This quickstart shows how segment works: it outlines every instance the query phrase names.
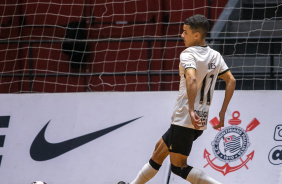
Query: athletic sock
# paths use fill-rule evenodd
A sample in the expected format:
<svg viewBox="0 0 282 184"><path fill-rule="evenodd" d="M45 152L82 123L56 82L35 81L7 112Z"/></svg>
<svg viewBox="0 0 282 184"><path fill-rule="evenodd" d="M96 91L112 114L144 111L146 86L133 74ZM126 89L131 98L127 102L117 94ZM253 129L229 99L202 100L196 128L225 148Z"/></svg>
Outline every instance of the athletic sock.
<svg viewBox="0 0 282 184"><path fill-rule="evenodd" d="M150 163L145 164L138 174L137 177L129 184L144 184L154 177L158 171L161 166L162 165L160 165L156 163L151 159L149 162Z"/></svg>
<svg viewBox="0 0 282 184"><path fill-rule="evenodd" d="M192 169L188 175L186 179L188 181L192 183L193 184L222 184L212 178L208 176L202 171L196 168L192 168Z"/></svg>

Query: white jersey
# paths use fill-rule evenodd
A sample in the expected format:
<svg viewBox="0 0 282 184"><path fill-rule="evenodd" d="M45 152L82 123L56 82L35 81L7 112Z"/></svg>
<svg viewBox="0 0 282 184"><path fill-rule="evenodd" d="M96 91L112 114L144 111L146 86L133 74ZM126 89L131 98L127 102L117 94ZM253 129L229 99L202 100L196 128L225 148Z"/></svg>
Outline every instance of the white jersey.
<svg viewBox="0 0 282 184"><path fill-rule="evenodd" d="M172 124L194 129L195 129L191 121L188 109L188 101L186 85L186 80L184 75L186 69L190 68L194 68L196 70L197 84L197 93L194 105L194 109L197 114L202 117L202 121L205 121L200 129L200 130L204 130L207 128L207 124L209 108L211 104L215 85L217 77L222 74L229 70L221 55L216 51L207 46L194 46L186 49L181 53L180 58L179 71L180 79L179 94L177 99L172 117Z"/></svg>

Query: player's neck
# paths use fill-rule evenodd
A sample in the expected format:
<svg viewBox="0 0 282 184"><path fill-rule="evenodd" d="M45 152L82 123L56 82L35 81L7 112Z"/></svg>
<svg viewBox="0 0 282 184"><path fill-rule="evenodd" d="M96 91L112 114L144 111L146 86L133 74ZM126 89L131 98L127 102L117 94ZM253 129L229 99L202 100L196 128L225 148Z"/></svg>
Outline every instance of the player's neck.
<svg viewBox="0 0 282 184"><path fill-rule="evenodd" d="M199 41L197 45L198 46L206 46L206 43L204 38L203 40Z"/></svg>
<svg viewBox="0 0 282 184"><path fill-rule="evenodd" d="M197 46L207 46L205 42L205 39L201 40L199 40L195 42L190 46L188 47Z"/></svg>

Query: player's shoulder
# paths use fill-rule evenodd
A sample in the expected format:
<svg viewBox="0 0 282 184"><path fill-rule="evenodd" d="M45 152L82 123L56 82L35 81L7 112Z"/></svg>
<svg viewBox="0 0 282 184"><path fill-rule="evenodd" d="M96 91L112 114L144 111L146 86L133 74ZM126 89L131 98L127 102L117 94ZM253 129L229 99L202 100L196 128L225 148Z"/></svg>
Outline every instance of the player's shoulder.
<svg viewBox="0 0 282 184"><path fill-rule="evenodd" d="M191 47L189 47L187 48L181 52L180 57L181 58L185 59L186 58L190 58L196 55L197 55L197 51L193 48Z"/></svg>
<svg viewBox="0 0 282 184"><path fill-rule="evenodd" d="M195 46L189 47L184 50L183 50L181 54L183 53L184 54L204 54L208 52L212 52L216 51L214 50L208 46L207 45L205 46Z"/></svg>
<svg viewBox="0 0 282 184"><path fill-rule="evenodd" d="M215 55L220 57L221 55L219 52L209 47L211 53L213 53Z"/></svg>
<svg viewBox="0 0 282 184"><path fill-rule="evenodd" d="M221 58L221 54L217 51L213 49L208 46L192 46L194 47L189 47L182 51L180 55L180 59L182 60L183 59L194 58L196 60L206 60L204 59L208 57L217 58Z"/></svg>
<svg viewBox="0 0 282 184"><path fill-rule="evenodd" d="M180 56L180 60L182 61L186 61L192 58L193 58L194 53L193 52L190 48L187 48L181 52Z"/></svg>
<svg viewBox="0 0 282 184"><path fill-rule="evenodd" d="M187 54L192 54L193 52L193 50L189 47L187 48L180 53L184 55Z"/></svg>

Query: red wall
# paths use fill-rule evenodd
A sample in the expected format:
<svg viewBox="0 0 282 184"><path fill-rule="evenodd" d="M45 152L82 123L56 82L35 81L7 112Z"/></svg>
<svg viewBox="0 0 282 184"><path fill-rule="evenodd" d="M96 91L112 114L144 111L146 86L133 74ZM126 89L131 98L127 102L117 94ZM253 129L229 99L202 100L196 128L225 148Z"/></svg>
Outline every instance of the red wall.
<svg viewBox="0 0 282 184"><path fill-rule="evenodd" d="M148 0L123 2L124 0L101 0L82 0L73 2L72 0L13 0L7 1L1 0L0 12L4 12L1 17L0 40L26 40L26 43L12 43L0 44L0 70L2 74L11 75L9 77L2 75L0 82L0 93L17 92L27 92L31 90L35 92L66 92L115 90L116 91L148 91L148 78L147 74L139 75L129 73L134 71L143 72L148 72L148 53L151 52L150 67L152 72L178 70L179 55L184 48L182 42L162 41L151 42L151 51L148 51L148 42L144 41L132 42L96 42L92 40L112 38L118 39L129 38L179 37L182 31L182 22L188 17L194 14L201 14L208 15L207 1L183 0L181 4L170 0ZM70 21L79 21L85 14L87 18L87 36L89 41L89 56L84 66L80 70L71 68L67 57L62 51L61 42L46 43L40 42L29 44L28 40L62 40L65 34L66 26ZM178 74L152 74L150 84L151 90L177 90L179 79ZM213 0L211 22L216 21L228 0ZM128 72L124 75L108 75L108 72ZM94 24L91 24L91 16L95 16ZM40 75L35 77L29 76L31 73ZM28 56L32 50L32 59ZM26 74L22 77L16 74ZM86 75L79 75L80 71ZM125 24L116 24L121 21Z"/></svg>

